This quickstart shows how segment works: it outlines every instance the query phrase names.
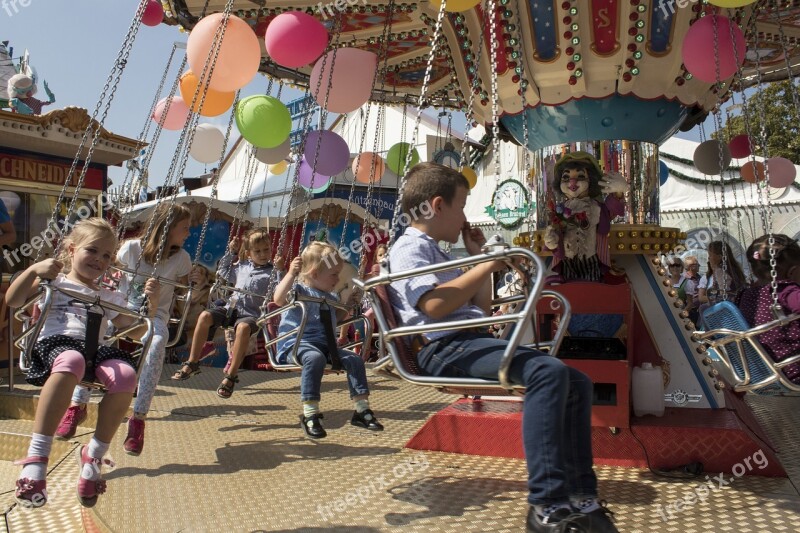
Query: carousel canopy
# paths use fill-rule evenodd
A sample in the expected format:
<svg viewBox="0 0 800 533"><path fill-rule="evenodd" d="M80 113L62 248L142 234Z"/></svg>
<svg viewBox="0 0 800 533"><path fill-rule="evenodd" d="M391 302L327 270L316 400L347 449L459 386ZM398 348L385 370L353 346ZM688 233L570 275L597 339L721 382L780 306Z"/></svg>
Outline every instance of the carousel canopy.
<svg viewBox="0 0 800 533"><path fill-rule="evenodd" d="M495 17L487 16L485 2L460 12L445 13L425 99L431 104L463 110L474 93L473 111L479 122L493 123L491 85L496 75L499 122L519 141L527 125L530 149L579 140L624 139L661 143L680 128L689 129L735 90L763 81L785 78L798 62L799 10L795 2L757 2L741 8L725 9L700 2L597 0L536 1L497 0ZM379 53L378 72L371 90L374 102L405 102L420 94L438 13L436 2L407 2L390 4L351 0L324 3L305 0L280 0L269 3L234 0L232 13L254 28L262 46L261 71L277 78L308 87L313 65L290 68L276 63L266 50L263 37L273 19L284 12L300 10L315 17L332 33L328 46L355 48ZM164 21L191 30L203 15L222 11L226 3L219 0L168 0ZM707 46L683 45L691 26L714 13L728 18L708 17L718 22L704 23ZM727 52L744 61L740 72L719 74L726 40L731 42ZM717 78L707 82L688 72L686 65L700 57L707 70L717 71ZM745 40L737 44L734 32L741 31Z"/></svg>

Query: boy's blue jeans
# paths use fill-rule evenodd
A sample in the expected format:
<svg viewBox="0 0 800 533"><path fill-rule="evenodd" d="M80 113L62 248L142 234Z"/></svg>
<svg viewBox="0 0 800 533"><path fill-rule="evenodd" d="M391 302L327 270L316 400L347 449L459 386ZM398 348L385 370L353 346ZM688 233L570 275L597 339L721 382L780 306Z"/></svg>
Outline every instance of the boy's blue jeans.
<svg viewBox="0 0 800 533"><path fill-rule="evenodd" d="M321 396L321 383L327 363L327 357L323 352L322 348L307 342L300 342L297 353L297 357L302 366L301 379L301 401L319 401ZM364 362L361 357L348 350L339 349L339 356L343 367L347 373L347 379L351 397L369 394Z"/></svg>
<svg viewBox="0 0 800 533"><path fill-rule="evenodd" d="M524 447L528 470L529 504L544 505L568 501L572 497L597 497L597 481L593 468L591 441L591 419L592 383L586 375L566 365L556 358L531 348L519 347L510 367L510 381L525 386L522 428ZM465 332L429 343L418 353L418 363L433 376L462 377L470 376L497 380L500 361L508 342L483 333Z"/></svg>

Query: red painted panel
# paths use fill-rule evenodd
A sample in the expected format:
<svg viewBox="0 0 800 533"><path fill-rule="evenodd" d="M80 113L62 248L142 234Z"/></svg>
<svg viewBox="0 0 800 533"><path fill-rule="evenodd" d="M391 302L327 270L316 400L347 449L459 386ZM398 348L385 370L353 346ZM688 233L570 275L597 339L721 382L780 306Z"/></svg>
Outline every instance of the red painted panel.
<svg viewBox="0 0 800 533"><path fill-rule="evenodd" d="M71 165L47 159L0 153L0 178L53 185L62 186L67 178ZM102 190L104 173L101 169L90 167L87 171L82 189ZM71 177L70 186L76 186L82 167L78 166Z"/></svg>
<svg viewBox="0 0 800 533"><path fill-rule="evenodd" d="M618 36L618 29L619 11L618 0L592 0L591 4L592 14L592 27L593 35L592 46L595 51L602 55L609 54L615 51L619 47Z"/></svg>
<svg viewBox="0 0 800 533"><path fill-rule="evenodd" d="M730 472L760 450L769 463L763 469L755 468L745 474L786 478L786 472L768 444L748 428L761 432L760 427L752 420L744 420L734 410L720 409L694 409L670 408L662 418L650 416L631 419L631 427L612 435L608 428L594 427L592 431L592 445L595 464L602 465L646 468L645 450L653 469L675 468L694 462L702 462L706 472ZM405 447L413 449L524 459L521 430L522 402L509 401L460 399L435 415L409 440ZM742 403L736 408L748 410Z"/></svg>
<svg viewBox="0 0 800 533"><path fill-rule="evenodd" d="M492 36L490 23L484 23L485 12L481 6L476 7L483 30L484 40L487 48L492 45L496 47L496 71L498 75L504 74L508 69L508 61L504 44L506 40L503 38L504 28L504 21L502 16L503 6L497 2L495 16L495 34ZM488 61L491 56L487 56Z"/></svg>

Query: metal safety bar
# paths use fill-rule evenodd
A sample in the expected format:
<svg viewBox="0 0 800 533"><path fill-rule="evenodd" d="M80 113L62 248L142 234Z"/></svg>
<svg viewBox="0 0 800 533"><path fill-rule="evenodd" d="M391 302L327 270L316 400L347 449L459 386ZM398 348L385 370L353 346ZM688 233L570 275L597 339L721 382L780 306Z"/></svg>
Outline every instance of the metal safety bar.
<svg viewBox="0 0 800 533"><path fill-rule="evenodd" d="M354 279L354 283L366 293L373 306L377 323L390 356L400 377L412 383L434 387L497 388L512 392L523 387L513 385L509 380L508 373L515 354L524 334L524 324L529 323L535 315L536 305L543 291L544 264L541 259L530 251L522 248L496 248L491 252L400 272L383 272L365 281ZM378 298L374 292L376 287L405 279L438 272L449 271L473 266L487 262L500 260L510 262L514 257L529 261L535 268L534 279L530 280L530 269L525 272L530 289L521 311L499 316L492 316L473 319L444 322L419 326L402 326L390 328ZM411 372L401 358L394 340L402 337L425 333L480 327L505 323L516 323L518 327L514 328L503 355L498 371L498 381L479 378L459 378L417 375Z"/></svg>
<svg viewBox="0 0 800 533"><path fill-rule="evenodd" d="M111 269L134 276L141 276L155 279L160 283L171 285L186 292L179 293L173 290L173 298L170 306L170 310L174 308L177 301L184 301L184 310L179 317L174 318L170 316L168 320L168 324L176 327L174 335L167 339L165 348L172 348L177 344L181 337L190 308L192 294L193 290L193 286L180 283L172 279L159 276L151 276L122 267L113 265L109 268Z"/></svg>
<svg viewBox="0 0 800 533"><path fill-rule="evenodd" d="M756 327L750 328L740 311L733 303L726 301L711 307L704 314L704 321L709 324L726 326L704 331L694 331L694 337L707 346L711 361L737 392L750 392L764 394L788 394L797 395L800 391L800 384L795 384L784 375L782 369L793 364L800 363L800 354L793 355L779 362L775 362L758 340L758 336L778 327L783 327L800 318L800 314L785 316Z"/></svg>
<svg viewBox="0 0 800 533"><path fill-rule="evenodd" d="M71 299L95 306L114 311L121 315L133 318L138 321L122 330L128 333L146 324L146 331L142 338L142 347L138 354L133 354L137 360L136 371L137 381L145 358L141 354L146 354L152 341L154 331L152 317L145 317L125 307L101 300L99 296L90 297L86 294L59 287L54 287L49 283L40 283L40 293L30 298L12 314L17 319L23 321L23 330L17 337L13 337L13 329L9 323L10 350L15 347L20 350L19 367L24 372L29 371L33 348L39 337L42 328L50 311L53 299L53 290L58 291ZM32 315L24 315L30 307L41 301L40 309L41 313L31 326ZM9 365L9 390L13 391L13 365ZM96 388L102 388L103 384L96 382L81 382L86 386ZM104 342L110 342L117 339L117 335L104 339Z"/></svg>
<svg viewBox="0 0 800 533"><path fill-rule="evenodd" d="M309 301L319 303L325 302L331 307L349 312L350 308L338 302L302 295L298 297L293 290L289 294L289 304L265 313L257 320L257 324L262 330L265 341L265 347L270 364L277 370L293 371L300 370L302 366L297 359L297 350L300 342L295 343L290 356L292 363L280 363L277 358L269 348L284 339L294 336L301 340L308 320L305 303ZM269 332L268 325L271 318L278 317L293 307L299 307L301 311L301 319L299 325L286 333L272 337ZM365 321L365 335L361 342L351 342L339 348L350 349L362 345L362 350L368 349L372 334L371 321L362 315L359 315L343 321L337 325L341 327L346 327L360 320Z"/></svg>

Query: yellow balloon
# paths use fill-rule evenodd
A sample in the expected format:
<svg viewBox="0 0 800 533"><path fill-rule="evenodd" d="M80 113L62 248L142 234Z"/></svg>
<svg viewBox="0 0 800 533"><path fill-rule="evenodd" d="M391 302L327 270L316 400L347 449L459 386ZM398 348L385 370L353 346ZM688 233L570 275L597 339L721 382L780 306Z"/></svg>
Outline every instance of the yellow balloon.
<svg viewBox="0 0 800 533"><path fill-rule="evenodd" d="M288 166L288 162L285 160L280 161L280 162L273 164L268 167L270 173L275 175L279 175L285 172Z"/></svg>
<svg viewBox="0 0 800 533"><path fill-rule="evenodd" d="M478 5L481 0L447 0L446 4L445 11L450 12L460 12L468 10ZM431 3L437 7L437 11L441 6L441 0L431 0Z"/></svg>
<svg viewBox="0 0 800 533"><path fill-rule="evenodd" d="M463 167L462 172L461 170L462 175L466 178L469 184L470 189L474 188L477 183L477 176L474 170L469 167Z"/></svg>
<svg viewBox="0 0 800 533"><path fill-rule="evenodd" d="M753 3L757 0L709 0L709 3L720 7L727 8L733 8L742 7Z"/></svg>

